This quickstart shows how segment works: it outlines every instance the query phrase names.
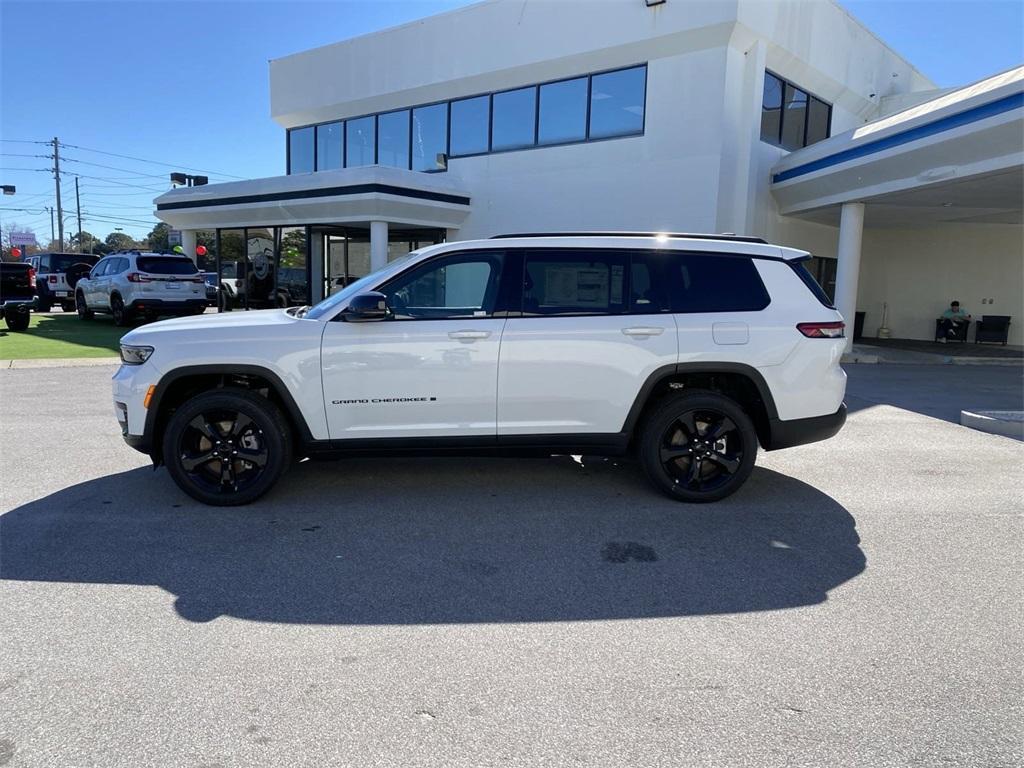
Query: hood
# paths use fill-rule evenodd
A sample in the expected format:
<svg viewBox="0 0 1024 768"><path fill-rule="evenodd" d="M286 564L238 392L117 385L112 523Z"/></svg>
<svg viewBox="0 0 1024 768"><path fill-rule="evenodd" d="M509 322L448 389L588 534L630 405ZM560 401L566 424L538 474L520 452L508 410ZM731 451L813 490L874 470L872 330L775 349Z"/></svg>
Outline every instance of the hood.
<svg viewBox="0 0 1024 768"><path fill-rule="evenodd" d="M129 344L144 344L154 340L165 334L194 334L202 336L234 336L240 333L248 336L256 329L268 329L273 326L292 326L297 323L316 322L311 320L297 319L291 315L284 308L263 310L237 311L169 319L147 324L133 330L122 337L121 342Z"/></svg>

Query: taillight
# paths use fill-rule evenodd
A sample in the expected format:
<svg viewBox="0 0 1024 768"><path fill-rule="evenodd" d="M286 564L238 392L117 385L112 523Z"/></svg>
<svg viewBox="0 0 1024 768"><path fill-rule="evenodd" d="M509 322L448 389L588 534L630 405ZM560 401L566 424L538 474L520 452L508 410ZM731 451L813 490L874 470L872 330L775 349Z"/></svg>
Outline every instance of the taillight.
<svg viewBox="0 0 1024 768"><path fill-rule="evenodd" d="M796 324L797 329L805 336L811 338L840 338L845 336L844 332L845 324L839 320L832 322L809 322Z"/></svg>
<svg viewBox="0 0 1024 768"><path fill-rule="evenodd" d="M56 284L58 281L58 277L54 274L52 274L48 276L48 282L51 283Z"/></svg>
<svg viewBox="0 0 1024 768"><path fill-rule="evenodd" d="M30 287L35 288L36 286L36 273L37 275L36 269L30 267L29 272L29 283Z"/></svg>
<svg viewBox="0 0 1024 768"><path fill-rule="evenodd" d="M150 278L136 272L132 272L126 276L128 281L135 283L142 283L151 282Z"/></svg>

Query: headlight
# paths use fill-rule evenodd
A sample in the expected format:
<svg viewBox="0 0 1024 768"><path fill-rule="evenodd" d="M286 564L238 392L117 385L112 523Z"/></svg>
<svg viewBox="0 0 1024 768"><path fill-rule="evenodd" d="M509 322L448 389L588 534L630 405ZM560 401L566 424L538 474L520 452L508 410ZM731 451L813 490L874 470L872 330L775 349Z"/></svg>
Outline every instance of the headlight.
<svg viewBox="0 0 1024 768"><path fill-rule="evenodd" d="M138 346L122 344L120 347L120 354L122 362L127 365L140 365L146 362L153 353L154 348L149 346Z"/></svg>

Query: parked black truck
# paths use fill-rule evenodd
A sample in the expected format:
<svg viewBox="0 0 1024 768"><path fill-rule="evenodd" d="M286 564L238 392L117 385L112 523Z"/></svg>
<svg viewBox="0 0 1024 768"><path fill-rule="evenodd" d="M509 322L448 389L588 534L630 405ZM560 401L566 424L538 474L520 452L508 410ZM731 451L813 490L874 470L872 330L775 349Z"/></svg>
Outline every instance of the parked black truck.
<svg viewBox="0 0 1024 768"><path fill-rule="evenodd" d="M29 326L30 312L36 300L36 271L30 264L18 262L0 262L0 315L5 321L8 329L12 331L23 331Z"/></svg>

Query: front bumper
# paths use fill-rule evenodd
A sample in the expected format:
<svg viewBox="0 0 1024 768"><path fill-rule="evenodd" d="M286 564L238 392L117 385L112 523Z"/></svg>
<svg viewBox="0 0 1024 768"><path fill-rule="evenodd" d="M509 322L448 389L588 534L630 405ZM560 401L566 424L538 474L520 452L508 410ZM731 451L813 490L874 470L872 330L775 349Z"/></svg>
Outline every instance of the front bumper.
<svg viewBox="0 0 1024 768"><path fill-rule="evenodd" d="M764 446L766 450L776 450L815 442L827 439L838 433L845 423L847 416L847 408L844 402L835 413L816 417L792 420L770 419L770 441Z"/></svg>
<svg viewBox="0 0 1024 768"><path fill-rule="evenodd" d="M150 447L145 436L148 411L146 407L146 395L150 387L157 384L161 377L161 373L150 361L141 365L122 365L112 378L112 394L114 414L121 428L122 436L128 445L146 454L150 454Z"/></svg>

